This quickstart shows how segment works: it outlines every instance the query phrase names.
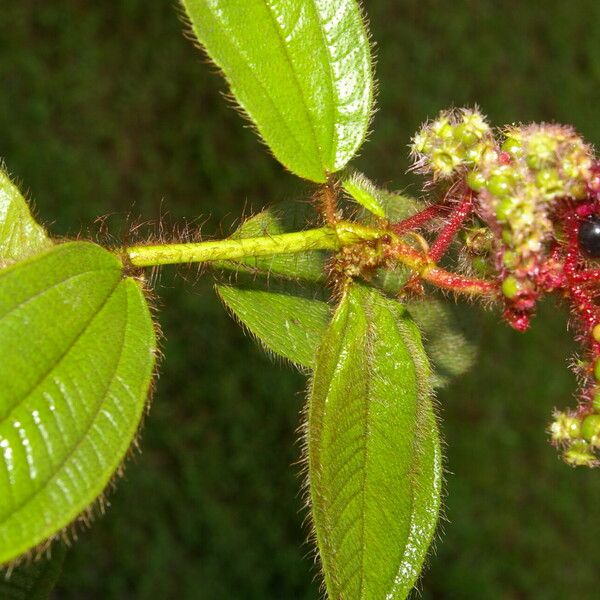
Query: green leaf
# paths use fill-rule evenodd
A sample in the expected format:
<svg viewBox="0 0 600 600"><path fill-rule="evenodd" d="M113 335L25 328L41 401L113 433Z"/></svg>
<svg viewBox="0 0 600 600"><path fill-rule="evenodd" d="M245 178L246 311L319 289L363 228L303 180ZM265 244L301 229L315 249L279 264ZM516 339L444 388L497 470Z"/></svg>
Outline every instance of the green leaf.
<svg viewBox="0 0 600 600"><path fill-rule="evenodd" d="M195 34L209 55L222 70L238 103L256 125L259 132L278 160L295 174L316 182L324 182L328 174L344 167L361 145L366 135L373 103L373 78L368 36L358 3L350 0L183 0Z"/></svg>
<svg viewBox="0 0 600 600"><path fill-rule="evenodd" d="M25 200L17 188L11 181L7 173L0 168L0 268L48 248L53 244L47 236L45 231L33 218Z"/></svg>
<svg viewBox="0 0 600 600"><path fill-rule="evenodd" d="M442 477L442 460L429 380L429 368L417 328L400 305L370 288L353 284L344 296L320 347L309 399L307 442L310 492L314 525L329 597L338 600L404 599L415 584L437 523Z"/></svg>
<svg viewBox="0 0 600 600"><path fill-rule="evenodd" d="M151 317L140 286L134 279L124 276L122 264L115 256L96 245L84 242L63 244L0 271L0 346L2 353L0 364L0 564L9 561L58 533L99 497L122 462L137 432L144 409L154 364L155 338Z"/></svg>
<svg viewBox="0 0 600 600"><path fill-rule="evenodd" d="M286 279L316 282L324 280L326 263L329 253L325 251L316 250L299 253L283 254L260 257L248 257L239 261L226 261L213 263L213 267L242 271L268 276L275 275ZM309 203L287 201L261 212L245 221L231 237L235 239L273 235L299 231L305 228L315 221L317 217L313 208Z"/></svg>
<svg viewBox="0 0 600 600"><path fill-rule="evenodd" d="M385 217L386 213L384 207L378 198L377 190L369 180L363 175L357 172L353 172L349 177L343 180L342 185L343 189L348 193L350 197L365 208L369 212L379 217Z"/></svg>
<svg viewBox="0 0 600 600"><path fill-rule="evenodd" d="M32 563L22 565L5 574L0 573L0 597L4 600L48 600L60 576L67 547L63 544L57 544L53 547L51 557L39 560Z"/></svg>
<svg viewBox="0 0 600 600"><path fill-rule="evenodd" d="M258 280L247 282L241 285L217 285L216 289L221 299L242 324L257 338L266 349L290 361L296 365L308 368L313 368L317 349L326 330L331 317L329 306L325 299L325 291L322 287L298 284L293 282L266 282Z"/></svg>
<svg viewBox="0 0 600 600"><path fill-rule="evenodd" d="M373 219L373 215L384 217L391 222L396 222L406 218L424 208L422 203L415 199L400 193L386 190L378 187L362 173L349 169L342 181L343 189L356 201L368 210L358 220L369 225L377 225L377 221Z"/></svg>

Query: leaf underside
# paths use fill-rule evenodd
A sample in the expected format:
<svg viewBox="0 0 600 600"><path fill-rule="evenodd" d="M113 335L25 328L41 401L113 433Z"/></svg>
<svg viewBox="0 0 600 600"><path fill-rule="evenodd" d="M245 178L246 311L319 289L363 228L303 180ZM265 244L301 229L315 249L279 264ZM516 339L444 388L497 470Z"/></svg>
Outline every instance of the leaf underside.
<svg viewBox="0 0 600 600"><path fill-rule="evenodd" d="M218 294L227 307L267 350L290 361L296 365L307 368L313 368L318 346L327 328L331 315L329 306L324 297L324 289L313 285L285 282L253 280L244 284L216 286Z"/></svg>
<svg viewBox="0 0 600 600"><path fill-rule="evenodd" d="M316 182L324 182L328 174L340 170L353 156L366 137L373 101L373 78L368 36L357 0L183 0L194 33L209 55L222 70L238 103L251 119L277 159L293 173Z"/></svg>
<svg viewBox="0 0 600 600"><path fill-rule="evenodd" d="M401 306L375 290L353 284L342 300L321 345L310 392L307 431L309 478L313 520L329 598L339 600L385 599L392 600L405 598L415 584L434 533L439 511L442 470L440 445L429 385L429 369L417 329Z"/></svg>
<svg viewBox="0 0 600 600"><path fill-rule="evenodd" d="M0 564L9 561L57 533L70 523L100 495L121 463L136 434L144 408L153 370L155 347L155 334L148 307L139 284L131 278L124 277L122 265L116 257L94 244L80 242L59 245L0 271L0 346L2 353L0 364Z"/></svg>

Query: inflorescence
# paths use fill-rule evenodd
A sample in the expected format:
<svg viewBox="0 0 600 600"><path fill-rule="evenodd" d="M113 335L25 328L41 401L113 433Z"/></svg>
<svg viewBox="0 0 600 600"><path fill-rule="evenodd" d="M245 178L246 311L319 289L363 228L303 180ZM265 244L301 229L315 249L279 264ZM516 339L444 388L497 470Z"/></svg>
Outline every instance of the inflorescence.
<svg viewBox="0 0 600 600"><path fill-rule="evenodd" d="M550 124L511 125L495 132L476 108L442 112L435 120L423 125L412 141L413 168L428 177L428 185L441 189L440 200L409 219L393 226L397 233L423 228L444 214L442 230L431 247L429 257L437 263L459 230L465 229L465 249L470 252L474 269L496 283L497 292L503 303L505 320L518 331L527 330L538 299L546 293L557 292L570 303L578 338L584 348L584 355L575 368L582 382L577 410L556 413L550 431L553 442L562 448L565 460L572 465L599 465L595 452L600 449L600 290L600 268L594 268L593 260L600 257L600 161L595 157L593 148L569 126Z"/></svg>

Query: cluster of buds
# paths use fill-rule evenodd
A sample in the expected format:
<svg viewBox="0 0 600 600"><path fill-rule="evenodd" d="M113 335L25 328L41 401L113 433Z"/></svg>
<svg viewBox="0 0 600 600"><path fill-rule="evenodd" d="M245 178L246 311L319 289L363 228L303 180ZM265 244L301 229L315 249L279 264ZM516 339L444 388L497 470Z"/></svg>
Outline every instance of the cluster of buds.
<svg viewBox="0 0 600 600"><path fill-rule="evenodd" d="M594 156L592 148L570 127L548 124L537 124L507 127L498 142L483 117L476 109L442 113L437 119L424 125L413 139L412 150L416 169L432 175L433 180L462 178L470 189L477 193L479 217L495 232L495 267L502 281L502 291L506 299L513 326L523 330L528 324L528 315L538 298L535 279L546 256L548 243L554 235L552 217L559 200L568 198L576 202L586 199L593 173Z"/></svg>
<svg viewBox="0 0 600 600"><path fill-rule="evenodd" d="M563 457L565 461L573 466L586 466L591 467L599 465L595 452L600 448L600 402L594 402L594 407L598 412L581 416L575 413L559 412L554 413L554 419L550 427L551 440L563 449Z"/></svg>
<svg viewBox="0 0 600 600"><path fill-rule="evenodd" d="M598 466L600 462L600 270L588 264L590 259L600 259L600 161L595 158L593 150L571 127L551 124L514 125L503 129L496 137L478 110L442 112L437 119L425 124L413 139L412 148L415 169L428 175L431 182L445 182L444 208L436 211L429 207L426 214L440 215L447 209L450 215L430 250L431 260L437 261L455 234L464 226L464 264L484 278L491 273L504 298L506 320L518 330L525 330L538 298L543 294L558 291L571 303L580 340L585 346L586 359L577 367L582 383L579 407L576 411L555 413L550 430L553 442L562 449L566 462L573 465ZM413 223L425 222L411 217Z"/></svg>
<svg viewBox="0 0 600 600"><path fill-rule="evenodd" d="M463 109L456 111L444 111L435 120L425 124L415 136L412 141L411 148L415 171L432 175L434 180L453 178L459 172L463 172L474 167L484 161L488 153L495 153L495 143L491 129L480 112L475 109Z"/></svg>

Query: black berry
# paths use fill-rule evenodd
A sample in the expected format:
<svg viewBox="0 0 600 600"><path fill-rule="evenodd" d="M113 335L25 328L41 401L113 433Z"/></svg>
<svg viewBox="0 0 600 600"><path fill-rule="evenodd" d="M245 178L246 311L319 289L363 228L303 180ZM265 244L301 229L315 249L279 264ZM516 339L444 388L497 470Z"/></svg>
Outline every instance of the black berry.
<svg viewBox="0 0 600 600"><path fill-rule="evenodd" d="M600 216L593 215L581 223L578 234L579 246L586 255L591 258L600 258Z"/></svg>

